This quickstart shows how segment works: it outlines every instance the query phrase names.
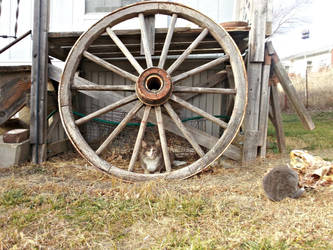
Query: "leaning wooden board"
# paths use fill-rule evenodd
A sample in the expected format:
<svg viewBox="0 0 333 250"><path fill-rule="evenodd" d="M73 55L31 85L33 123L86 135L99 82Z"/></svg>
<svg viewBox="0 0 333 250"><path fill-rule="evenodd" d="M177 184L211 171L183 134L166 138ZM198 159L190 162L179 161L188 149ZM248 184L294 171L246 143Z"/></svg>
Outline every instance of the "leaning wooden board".
<svg viewBox="0 0 333 250"><path fill-rule="evenodd" d="M31 85L31 66L4 66L0 67L0 125L9 119L15 114L27 103L28 99L27 95L29 94Z"/></svg>

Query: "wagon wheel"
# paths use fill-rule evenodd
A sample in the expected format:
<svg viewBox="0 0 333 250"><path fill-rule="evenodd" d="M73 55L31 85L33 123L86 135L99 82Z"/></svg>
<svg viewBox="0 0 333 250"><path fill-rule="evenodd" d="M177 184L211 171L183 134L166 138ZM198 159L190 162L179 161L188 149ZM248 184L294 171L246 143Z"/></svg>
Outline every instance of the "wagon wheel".
<svg viewBox="0 0 333 250"><path fill-rule="evenodd" d="M181 179L189 177L201 171L221 155L231 143L238 131L244 116L247 98L247 83L244 65L238 49L230 36L224 29L209 18L197 11L183 5L171 2L141 2L116 10L103 18L82 34L69 53L62 75L59 94L59 109L63 125L69 138L79 153L94 166L115 176L130 181L139 181L159 178L174 179ZM166 169L164 173L146 174L135 171L133 167L138 158L140 145L148 122L157 124ZM134 116L140 117L141 121L129 164L127 169L120 168L102 158L101 154L112 142ZM126 107L128 112L125 117L96 150L91 147L84 138L79 129L80 125L110 111ZM234 95L234 108L228 124L206 111L191 104L179 96L184 93ZM192 87L182 86L182 81L186 78L224 63L230 63L233 72L235 88L230 89L222 88ZM99 91L100 94L117 96L118 91L132 91L132 94L124 98L119 98L114 102L82 118L76 119L73 114L72 95L75 91L82 91L86 93ZM184 19L202 28L202 32L191 44L169 67L165 67L168 53L175 27L176 20L180 18ZM208 33L212 36L224 51L224 55L200 66L180 74L175 74L175 70L181 67L183 62ZM166 136L166 130L186 138L197 154L199 159L187 166L176 170L171 169ZM147 67L143 67L118 37L113 29L115 25L138 17L145 58ZM172 17L163 47L158 59L158 64L154 66L150 51L147 31L144 16L158 15ZM136 71L135 75L89 52L90 45L105 32L110 36L110 42L116 44ZM81 77L76 73L82 60L87 60L97 64L118 75L132 82L132 85L98 85L98 83L89 81ZM181 107L199 115L223 128L224 132L220 138L215 137L193 127L183 124L176 111L176 107Z"/></svg>

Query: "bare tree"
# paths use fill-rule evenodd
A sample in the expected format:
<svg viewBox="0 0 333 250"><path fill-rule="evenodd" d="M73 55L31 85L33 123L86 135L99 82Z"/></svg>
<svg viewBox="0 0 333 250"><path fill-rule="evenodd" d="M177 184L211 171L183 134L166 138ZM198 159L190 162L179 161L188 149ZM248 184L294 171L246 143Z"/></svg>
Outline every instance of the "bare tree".
<svg viewBox="0 0 333 250"><path fill-rule="evenodd" d="M312 0L273 0L273 22L272 35L285 33L298 26L310 23L310 18L306 16L306 11L312 2Z"/></svg>

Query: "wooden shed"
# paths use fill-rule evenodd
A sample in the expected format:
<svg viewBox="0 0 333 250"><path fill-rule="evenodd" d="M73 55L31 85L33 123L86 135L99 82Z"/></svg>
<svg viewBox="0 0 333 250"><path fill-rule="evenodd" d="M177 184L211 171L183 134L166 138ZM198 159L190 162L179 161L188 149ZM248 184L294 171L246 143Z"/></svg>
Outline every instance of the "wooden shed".
<svg viewBox="0 0 333 250"><path fill-rule="evenodd" d="M274 102L274 87L270 90L269 83L272 55L275 59L274 70L280 73L279 62L272 46L265 46L266 37L270 34L271 19L271 1L237 1L236 10L239 20L218 25L208 17L198 11L174 2L152 1L137 3L117 10L105 16L85 32L48 32L48 1L36 0L34 9L33 52L31 102L31 142L33 146L33 161L39 163L47 157L47 135L53 136L52 141L61 146L65 142L62 126L77 151L93 165L120 178L133 181L161 178L186 178L201 171L223 155L231 159L245 163L255 160L258 154L265 158L270 92ZM166 171L162 173L146 174L139 166L138 160L141 142L148 139L154 141L159 137ZM48 115L46 84L49 78L55 83L58 96L59 110ZM187 156L185 167L171 168L170 152ZM271 117L278 132L281 127L279 110L276 103L272 108ZM162 16L167 16L169 22L168 27L157 28L154 21ZM130 20L134 20L132 29L117 29L117 25ZM182 18L190 24L186 27L177 27L176 22ZM51 57L64 62L64 69L55 65ZM305 111L300 109L306 123L312 128ZM290 94L298 108L297 99L291 90ZM52 116L52 122L47 123L47 118ZM289 91L290 86L284 84Z"/></svg>

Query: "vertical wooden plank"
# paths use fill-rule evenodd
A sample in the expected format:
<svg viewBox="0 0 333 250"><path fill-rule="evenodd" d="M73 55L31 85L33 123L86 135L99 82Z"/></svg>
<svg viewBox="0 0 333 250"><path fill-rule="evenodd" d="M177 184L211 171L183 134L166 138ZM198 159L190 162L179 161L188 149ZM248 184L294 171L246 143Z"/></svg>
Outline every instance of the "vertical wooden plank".
<svg viewBox="0 0 333 250"><path fill-rule="evenodd" d="M264 62L264 53L265 39L266 29L267 7L267 0L253 0L252 4L253 6L251 16L251 28L249 36L249 58L250 62Z"/></svg>
<svg viewBox="0 0 333 250"><path fill-rule="evenodd" d="M257 145L259 144L254 144L255 138L250 138L253 136L257 137L258 133L259 114L260 102L260 93L262 70L262 63L248 63L248 102L247 106L245 119L244 124L245 136L244 147L247 150L243 150L243 163L250 162L255 160L257 156Z"/></svg>
<svg viewBox="0 0 333 250"><path fill-rule="evenodd" d="M269 80L271 64L271 58L268 54L268 50L265 50L265 63L263 67L261 86L261 100L260 105L259 122L260 144L260 149L259 153L261 158L265 158L266 154L267 129L268 123L269 103L270 89L269 84Z"/></svg>
<svg viewBox="0 0 333 250"><path fill-rule="evenodd" d="M286 151L285 137L283 128L281 112L277 86L274 83L271 87L271 101L272 109L275 120L278 147L280 152L283 153Z"/></svg>
<svg viewBox="0 0 333 250"><path fill-rule="evenodd" d="M266 21L266 36L270 36L272 34L272 30L273 14L273 0L267 0L267 4Z"/></svg>
<svg viewBox="0 0 333 250"><path fill-rule="evenodd" d="M155 15L150 15L144 17L146 27L148 35L149 47L151 55L154 55L155 41ZM141 38L140 54L144 56L143 43Z"/></svg>
<svg viewBox="0 0 333 250"><path fill-rule="evenodd" d="M39 164L46 160L47 130L47 92L48 70L48 39L49 17L49 0L34 0L34 12L33 35L32 67L31 78L32 78L31 95L31 112L30 135L30 141L32 145L32 163Z"/></svg>
<svg viewBox="0 0 333 250"><path fill-rule="evenodd" d="M260 104L260 93L262 77L262 64L264 61L265 35L267 13L267 0L253 0L251 6L251 30L249 36L249 51L247 73L248 71L248 101L244 125L245 137L243 151L243 157L242 162L245 163L253 161L256 159L258 152L258 138L253 138L259 135L258 129Z"/></svg>

